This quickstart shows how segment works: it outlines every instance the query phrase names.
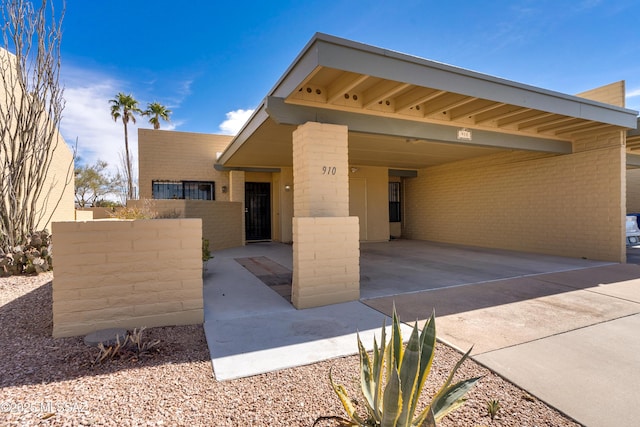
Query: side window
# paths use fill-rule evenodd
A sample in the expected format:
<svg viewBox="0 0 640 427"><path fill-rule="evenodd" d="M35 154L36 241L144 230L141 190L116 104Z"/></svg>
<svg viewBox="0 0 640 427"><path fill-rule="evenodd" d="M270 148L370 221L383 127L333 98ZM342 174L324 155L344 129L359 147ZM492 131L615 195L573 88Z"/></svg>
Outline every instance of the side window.
<svg viewBox="0 0 640 427"><path fill-rule="evenodd" d="M152 199L180 199L203 200L215 200L215 182L187 181L152 181Z"/></svg>
<svg viewBox="0 0 640 427"><path fill-rule="evenodd" d="M400 182L389 182L389 222L401 222L401 187Z"/></svg>

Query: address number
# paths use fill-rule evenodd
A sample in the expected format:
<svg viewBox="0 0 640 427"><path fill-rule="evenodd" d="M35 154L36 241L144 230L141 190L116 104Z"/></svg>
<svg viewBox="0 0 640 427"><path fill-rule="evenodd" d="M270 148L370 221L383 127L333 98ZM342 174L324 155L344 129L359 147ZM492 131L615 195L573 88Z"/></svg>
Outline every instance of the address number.
<svg viewBox="0 0 640 427"><path fill-rule="evenodd" d="M335 175L336 173L336 167L327 166L323 166L322 169L322 170L323 175Z"/></svg>

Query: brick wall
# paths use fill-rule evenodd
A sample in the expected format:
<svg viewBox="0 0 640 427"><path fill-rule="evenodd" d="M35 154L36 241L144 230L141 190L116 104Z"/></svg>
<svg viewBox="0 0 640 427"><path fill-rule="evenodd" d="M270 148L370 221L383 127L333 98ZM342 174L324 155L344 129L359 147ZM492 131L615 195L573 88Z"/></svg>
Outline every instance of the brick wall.
<svg viewBox="0 0 640 427"><path fill-rule="evenodd" d="M331 304L359 299L359 226L357 217L293 217L293 237L294 241L293 250L293 278L292 301L295 307L300 309Z"/></svg>
<svg viewBox="0 0 640 427"><path fill-rule="evenodd" d="M315 217L329 216L334 217L345 217L349 215L348 158L347 127L309 122L297 128L293 133L293 175L295 192L294 203L294 216Z"/></svg>
<svg viewBox="0 0 640 427"><path fill-rule="evenodd" d="M405 235L409 238L534 252L619 262L625 260L623 218L625 206L623 133L619 131L585 138L574 142L574 154L556 156L522 152L503 153L420 170L417 178L405 179Z"/></svg>
<svg viewBox="0 0 640 427"><path fill-rule="evenodd" d="M105 328L120 327L131 329L144 326L148 327L202 323L203 319L201 240L201 221L197 219L165 219L161 220L104 220L81 222L57 222L53 224L53 239L55 262L53 285L53 337L61 337L81 335Z"/></svg>
<svg viewBox="0 0 640 427"><path fill-rule="evenodd" d="M640 213L640 169L628 169L626 172L626 208L628 213Z"/></svg>
<svg viewBox="0 0 640 427"><path fill-rule="evenodd" d="M231 140L232 136L144 129L138 129L139 195L141 199L152 198L152 181L157 180L179 181L190 180L215 182L215 199L221 201L229 201L229 192L223 194L221 186L229 186L229 172L215 171L214 166L217 152L222 152Z"/></svg>
<svg viewBox="0 0 640 427"><path fill-rule="evenodd" d="M147 207L162 216L177 216L181 218L199 218L202 222L202 237L209 240L210 251L233 247L242 246L244 242L243 234L244 228L244 222L243 203L237 202L228 202L196 200L155 199L157 200L130 200L127 204L131 207Z"/></svg>
<svg viewBox="0 0 640 427"><path fill-rule="evenodd" d="M625 81L619 81L577 94L577 96L596 101L623 107L625 106Z"/></svg>
<svg viewBox="0 0 640 427"><path fill-rule="evenodd" d="M348 127L309 122L298 127L293 134L293 176L294 182L293 203L294 217L292 223L293 251L293 278L292 303L298 309L356 300L359 298L359 221L357 216L349 217Z"/></svg>

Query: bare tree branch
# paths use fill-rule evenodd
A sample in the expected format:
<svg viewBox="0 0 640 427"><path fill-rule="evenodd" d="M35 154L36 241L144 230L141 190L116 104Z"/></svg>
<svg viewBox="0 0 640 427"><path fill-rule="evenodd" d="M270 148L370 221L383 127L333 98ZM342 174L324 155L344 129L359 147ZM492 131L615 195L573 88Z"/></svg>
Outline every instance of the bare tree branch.
<svg viewBox="0 0 640 427"><path fill-rule="evenodd" d="M39 8L35 8L31 2L24 0L2 1L0 8L4 24L2 30L4 49L0 49L0 248L10 248L22 243L27 235L50 214L45 208L55 186L68 185L71 178L69 172L62 182L50 177L52 160L57 147L64 143L58 131L64 105L63 89L59 83L62 12L57 20L53 4L49 4L47 0L42 0ZM54 22L49 24L48 17Z"/></svg>

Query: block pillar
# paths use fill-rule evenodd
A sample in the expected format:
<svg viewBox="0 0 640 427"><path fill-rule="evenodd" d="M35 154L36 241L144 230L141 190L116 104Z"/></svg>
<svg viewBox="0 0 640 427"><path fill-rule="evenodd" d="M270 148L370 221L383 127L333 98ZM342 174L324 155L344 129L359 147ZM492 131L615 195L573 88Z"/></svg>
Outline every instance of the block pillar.
<svg viewBox="0 0 640 427"><path fill-rule="evenodd" d="M242 241L244 246L246 239L245 216L244 212L245 206L245 171L229 171L229 198L231 202L242 202L242 223L241 227L242 233Z"/></svg>
<svg viewBox="0 0 640 427"><path fill-rule="evenodd" d="M294 192L293 243L293 277L292 304L299 309L351 301L359 299L359 230L358 217L349 217L348 142L348 130L346 126L309 122L298 127L293 133L293 172Z"/></svg>

